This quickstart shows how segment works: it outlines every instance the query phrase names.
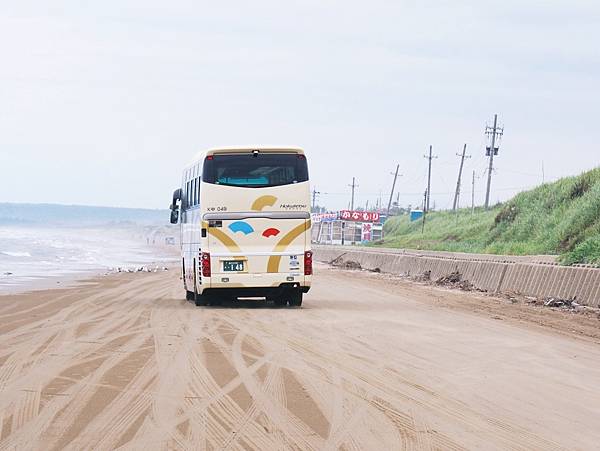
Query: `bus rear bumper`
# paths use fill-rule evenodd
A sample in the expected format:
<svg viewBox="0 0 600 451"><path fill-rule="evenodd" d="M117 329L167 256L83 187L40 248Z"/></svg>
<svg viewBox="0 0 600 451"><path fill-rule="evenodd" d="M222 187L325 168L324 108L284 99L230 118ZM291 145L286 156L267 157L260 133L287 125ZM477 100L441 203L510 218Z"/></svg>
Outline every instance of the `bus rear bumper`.
<svg viewBox="0 0 600 451"><path fill-rule="evenodd" d="M258 298L275 299L283 297L291 292L298 291L306 294L310 289L310 285L301 285L298 283L285 282L278 286L262 287L234 287L204 288L202 292L202 296L212 296L223 299L252 298Z"/></svg>
<svg viewBox="0 0 600 451"><path fill-rule="evenodd" d="M294 284L310 286L311 276L306 276L300 273L260 273L256 274L240 273L213 273L211 277L202 279L202 285L206 288L235 288L258 287L278 287L283 284Z"/></svg>

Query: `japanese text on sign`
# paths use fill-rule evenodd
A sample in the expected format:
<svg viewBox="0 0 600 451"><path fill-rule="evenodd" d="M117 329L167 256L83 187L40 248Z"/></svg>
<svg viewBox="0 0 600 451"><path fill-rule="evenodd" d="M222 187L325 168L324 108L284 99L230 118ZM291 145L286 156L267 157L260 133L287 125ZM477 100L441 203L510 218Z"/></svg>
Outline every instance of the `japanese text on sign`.
<svg viewBox="0 0 600 451"><path fill-rule="evenodd" d="M379 222L380 218L380 214L378 212L356 211L344 210L340 210L340 219L348 221L367 222L371 222L375 223Z"/></svg>

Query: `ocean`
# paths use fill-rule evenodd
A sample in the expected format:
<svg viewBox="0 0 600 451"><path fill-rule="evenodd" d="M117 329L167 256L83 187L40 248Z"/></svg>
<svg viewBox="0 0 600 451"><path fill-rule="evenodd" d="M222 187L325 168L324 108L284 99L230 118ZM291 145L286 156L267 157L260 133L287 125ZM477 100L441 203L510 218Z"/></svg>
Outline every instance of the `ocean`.
<svg viewBox="0 0 600 451"><path fill-rule="evenodd" d="M43 282L47 285L66 279L75 279L94 274L110 271L136 269L143 266L151 269L160 268L177 260L177 246L165 244L165 237L172 241L170 230L165 231L155 227L130 226L82 227L68 227L8 226L0 225L0 294L36 288Z"/></svg>

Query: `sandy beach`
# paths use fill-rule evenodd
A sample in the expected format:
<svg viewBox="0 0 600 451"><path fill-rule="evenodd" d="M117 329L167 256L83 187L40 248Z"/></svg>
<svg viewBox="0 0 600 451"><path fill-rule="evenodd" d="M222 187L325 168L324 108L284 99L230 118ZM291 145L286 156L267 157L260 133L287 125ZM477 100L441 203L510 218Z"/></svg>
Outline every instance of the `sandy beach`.
<svg viewBox="0 0 600 451"><path fill-rule="evenodd" d="M598 328L598 320L576 318L556 312L535 313L531 309L478 295L389 280L370 273L336 270L319 265L314 286L301 309L278 309L261 303L199 308L184 300L177 271L112 275L89 280L71 288L0 296L0 449L257 449L354 449L515 449L524 450L595 449L600 441L597 425L600 418L600 347L593 331Z"/></svg>

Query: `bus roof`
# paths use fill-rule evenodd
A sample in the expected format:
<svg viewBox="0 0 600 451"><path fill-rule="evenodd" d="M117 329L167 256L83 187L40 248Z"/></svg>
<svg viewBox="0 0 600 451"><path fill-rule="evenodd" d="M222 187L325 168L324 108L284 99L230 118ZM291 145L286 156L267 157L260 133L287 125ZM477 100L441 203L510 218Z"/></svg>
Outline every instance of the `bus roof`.
<svg viewBox="0 0 600 451"><path fill-rule="evenodd" d="M226 154L230 153L249 152L256 150L265 153L295 153L304 155L304 152L302 148L293 146L232 146L230 147L223 147L213 148L202 151L197 154L190 164L190 166L204 159L207 155Z"/></svg>

